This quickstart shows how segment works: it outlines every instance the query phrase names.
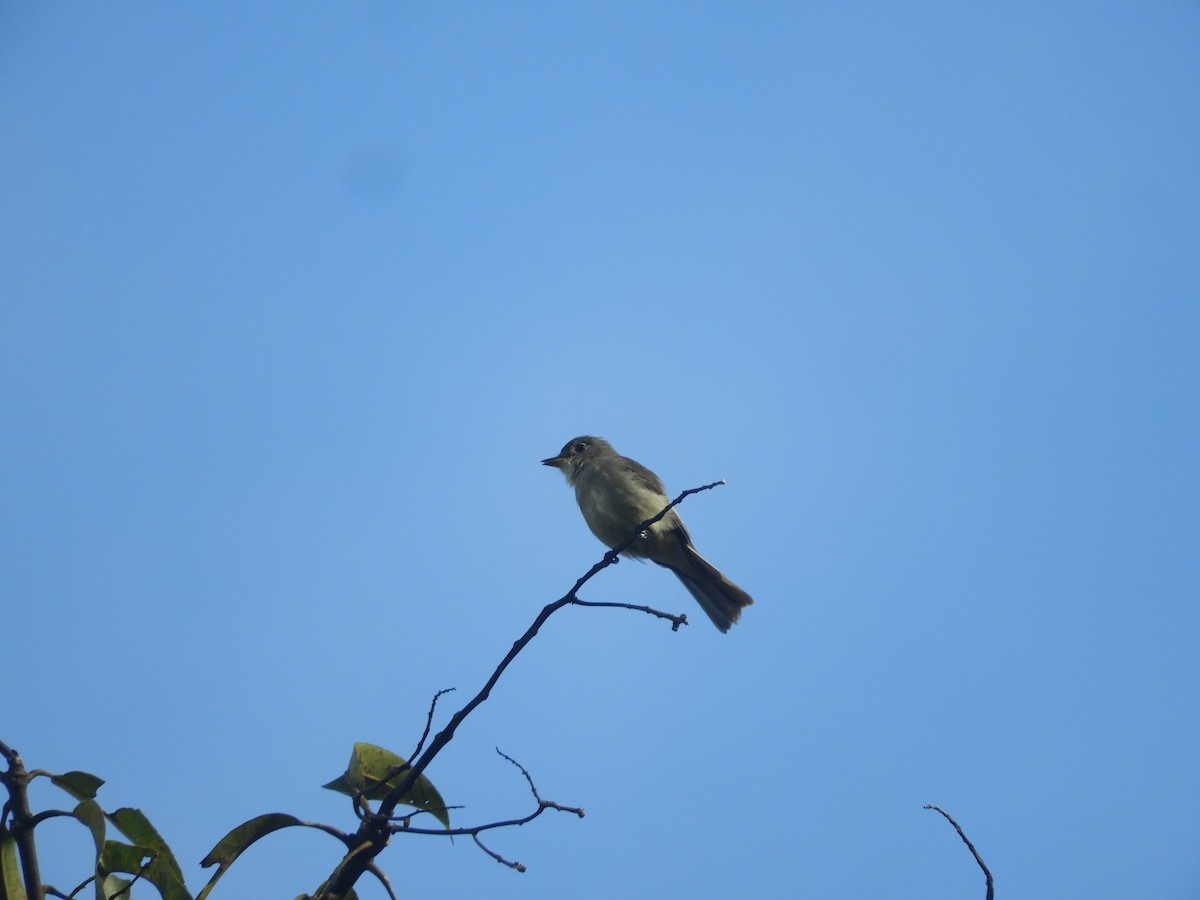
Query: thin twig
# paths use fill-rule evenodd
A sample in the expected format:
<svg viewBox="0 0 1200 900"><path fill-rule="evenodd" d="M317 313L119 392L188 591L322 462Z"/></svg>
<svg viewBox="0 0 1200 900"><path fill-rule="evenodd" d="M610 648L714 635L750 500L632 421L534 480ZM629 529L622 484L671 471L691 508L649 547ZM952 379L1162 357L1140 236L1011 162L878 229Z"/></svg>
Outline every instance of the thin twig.
<svg viewBox="0 0 1200 900"><path fill-rule="evenodd" d="M521 873L527 872L526 866L519 862L509 860L487 847L480 839L477 834L472 834L474 842L488 855L498 862Z"/></svg>
<svg viewBox="0 0 1200 900"><path fill-rule="evenodd" d="M548 809L572 813L583 819L586 814L582 808L568 806L542 799L531 776L525 767L499 749L495 748L498 754L517 768L523 775L537 804L535 811L523 817L461 828L428 829L411 827L410 822L415 814L410 813L400 817L393 817L391 829L393 833L415 834L437 836L476 836L483 831L526 824L539 816Z"/></svg>
<svg viewBox="0 0 1200 900"><path fill-rule="evenodd" d="M393 833L420 834L435 836L470 836L481 849L496 861L519 872L526 872L524 864L507 859L485 845L479 836L481 832L498 828L523 825L533 820L549 809L573 813L582 818L586 814L582 808L571 807L542 799L531 776L526 768L514 759L496 748L497 753L517 768L524 777L537 804L536 810L528 815L521 818L490 823L466 828L450 829L431 829L411 828L410 824L411 816L402 817L399 823L391 825Z"/></svg>
<svg viewBox="0 0 1200 900"><path fill-rule="evenodd" d="M936 811L948 820L972 854L975 860L985 875L986 885L986 900L994 900L994 887L993 878L991 873L973 844L953 817L937 805L926 804L924 808Z"/></svg>
<svg viewBox="0 0 1200 900"><path fill-rule="evenodd" d="M64 900L74 900L74 899L78 893L95 880L95 875L88 877L67 895L63 895L55 891L54 895L61 898ZM48 895L52 889L46 888Z"/></svg>
<svg viewBox="0 0 1200 900"><path fill-rule="evenodd" d="M585 817L585 809L568 806L551 801L541 800L534 812L523 817L493 822L475 826L449 829L430 829L407 827L401 822L393 826L392 831L396 833L446 837L469 836L485 831L528 824L548 809L556 811L572 813L581 818ZM406 815L403 819L412 818Z"/></svg>
<svg viewBox="0 0 1200 900"><path fill-rule="evenodd" d="M416 747L410 756L410 760L418 757L422 750L431 730L432 722L438 700L444 695L457 690L454 686L450 688L439 690L433 697L427 716L427 720L424 731Z"/></svg>
<svg viewBox="0 0 1200 900"><path fill-rule="evenodd" d="M528 785L535 800L540 804L541 798L529 773L522 764L506 754L497 747L495 749L496 753L515 766L523 775Z"/></svg>
<svg viewBox="0 0 1200 900"><path fill-rule="evenodd" d="M686 614L675 615L646 606L617 602L593 601L586 601L575 598L572 605L591 607L607 607L620 608L644 612L660 618L666 619L672 622L672 630L677 631L680 626L689 624Z"/></svg>
<svg viewBox="0 0 1200 900"><path fill-rule="evenodd" d="M433 718L439 698L443 695L456 690L456 688L440 689L434 696L427 714L427 719L424 731L414 751L410 754L409 761L389 768L382 779L371 781L364 790L356 793L353 798L355 812L360 820L366 816L373 815L365 795L367 790L372 790L391 781L411 768L411 761L419 755L430 732Z"/></svg>
<svg viewBox="0 0 1200 900"><path fill-rule="evenodd" d="M402 826L403 830L408 830L411 822L414 818L420 815L434 815L435 817L440 813L447 813L452 810L459 810L467 808L463 805L448 805L448 806L413 809L406 813L401 815L394 815L388 818L388 822L398 823Z"/></svg>

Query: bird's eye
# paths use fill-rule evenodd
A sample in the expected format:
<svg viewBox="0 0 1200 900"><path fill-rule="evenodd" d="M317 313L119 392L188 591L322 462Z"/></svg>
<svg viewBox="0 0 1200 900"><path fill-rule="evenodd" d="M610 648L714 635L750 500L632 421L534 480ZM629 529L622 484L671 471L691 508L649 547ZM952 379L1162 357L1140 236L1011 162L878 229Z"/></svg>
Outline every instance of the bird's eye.
<svg viewBox="0 0 1200 900"><path fill-rule="evenodd" d="M588 446L586 442L577 442L572 449L572 452L577 453L582 453Z"/></svg>

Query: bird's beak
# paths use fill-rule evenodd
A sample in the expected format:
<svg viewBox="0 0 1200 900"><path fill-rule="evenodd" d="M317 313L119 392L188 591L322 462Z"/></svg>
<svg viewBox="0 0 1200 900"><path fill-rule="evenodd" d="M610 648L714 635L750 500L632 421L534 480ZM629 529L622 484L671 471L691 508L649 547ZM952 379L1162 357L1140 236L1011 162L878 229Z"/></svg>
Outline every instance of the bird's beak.
<svg viewBox="0 0 1200 900"><path fill-rule="evenodd" d="M566 464L567 460L562 457L554 457L542 460L543 465L562 469Z"/></svg>

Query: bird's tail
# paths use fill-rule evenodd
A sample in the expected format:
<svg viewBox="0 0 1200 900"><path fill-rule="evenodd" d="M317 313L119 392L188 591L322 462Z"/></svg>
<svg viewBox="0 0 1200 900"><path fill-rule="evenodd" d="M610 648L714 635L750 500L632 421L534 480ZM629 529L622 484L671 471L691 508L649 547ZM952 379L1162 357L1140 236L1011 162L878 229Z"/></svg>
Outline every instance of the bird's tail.
<svg viewBox="0 0 1200 900"><path fill-rule="evenodd" d="M717 569L705 560L689 543L684 550L686 566L670 567L719 630L725 633L740 617L742 609L752 604L753 600L749 595L731 582Z"/></svg>

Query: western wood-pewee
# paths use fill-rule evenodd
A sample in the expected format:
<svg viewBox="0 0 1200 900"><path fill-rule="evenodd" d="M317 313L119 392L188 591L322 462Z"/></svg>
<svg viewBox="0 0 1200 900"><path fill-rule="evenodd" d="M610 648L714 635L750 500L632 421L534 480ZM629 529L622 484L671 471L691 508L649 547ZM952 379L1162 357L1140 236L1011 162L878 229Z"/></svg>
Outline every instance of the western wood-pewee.
<svg viewBox="0 0 1200 900"><path fill-rule="evenodd" d="M619 455L606 440L585 434L569 441L556 456L542 461L544 465L559 468L575 491L577 503L591 531L611 549L628 540L640 524L661 512L670 501L662 482L655 474L634 460ZM719 630L725 632L739 619L742 609L753 602L751 597L727 579L695 550L687 530L675 508L623 550L623 555L641 559L648 558L674 572Z"/></svg>

